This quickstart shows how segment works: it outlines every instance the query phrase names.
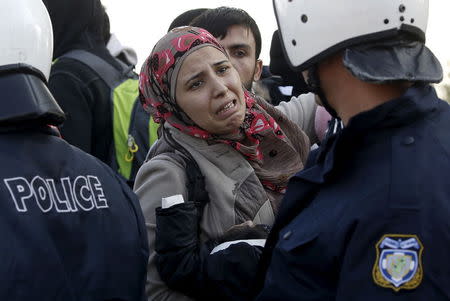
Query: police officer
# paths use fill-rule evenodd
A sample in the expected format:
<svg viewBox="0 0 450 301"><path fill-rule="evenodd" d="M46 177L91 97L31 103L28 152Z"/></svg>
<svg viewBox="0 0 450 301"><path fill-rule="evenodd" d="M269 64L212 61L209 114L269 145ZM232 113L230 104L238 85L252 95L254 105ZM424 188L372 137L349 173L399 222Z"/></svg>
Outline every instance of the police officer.
<svg viewBox="0 0 450 301"><path fill-rule="evenodd" d="M274 0L274 6L283 44L292 67L306 75L309 87L318 95L329 112L343 121L345 128L326 139L319 149L311 154L305 169L292 178L276 222L267 242L262 264L264 272L258 300L448 300L450 296L450 267L449 262L450 236L450 155L450 109L448 104L440 100L429 83L441 81L442 70L436 58L424 44L428 15L428 1L424 0L340 0L331 2L327 0Z"/></svg>
<svg viewBox="0 0 450 301"><path fill-rule="evenodd" d="M60 138L52 128L63 122L65 116L46 87L51 63L53 42L50 18L42 2L38 0L0 1L0 102L2 106L0 114L0 236L2 240L0 247L0 300L142 300L148 252L144 220L136 197L111 169L95 158L70 145Z"/></svg>

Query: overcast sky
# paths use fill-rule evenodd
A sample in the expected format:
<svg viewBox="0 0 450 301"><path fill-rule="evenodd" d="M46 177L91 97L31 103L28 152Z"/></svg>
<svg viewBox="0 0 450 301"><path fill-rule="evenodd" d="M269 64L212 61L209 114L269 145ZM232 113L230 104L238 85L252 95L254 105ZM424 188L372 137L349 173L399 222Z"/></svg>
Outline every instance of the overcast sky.
<svg viewBox="0 0 450 301"><path fill-rule="evenodd" d="M154 45L166 32L169 25L173 19L186 10L203 7L210 8L221 6L229 6L243 8L255 19L262 34L262 50L261 57L265 64L269 64L269 51L272 34L277 25L273 11L272 0L251 1L247 0L101 0L107 9L111 24L111 30L124 45L130 46L135 49L138 55L138 68L149 54ZM430 0L430 10L427 34L427 45L433 50L447 71L447 62L450 57L450 40L449 36L450 24L449 16L450 0Z"/></svg>

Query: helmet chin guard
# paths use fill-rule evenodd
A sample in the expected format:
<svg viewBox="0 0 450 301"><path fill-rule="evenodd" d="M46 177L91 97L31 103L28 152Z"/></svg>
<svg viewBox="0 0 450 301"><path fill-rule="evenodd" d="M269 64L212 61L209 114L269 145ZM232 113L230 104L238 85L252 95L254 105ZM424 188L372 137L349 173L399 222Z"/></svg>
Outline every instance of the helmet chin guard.
<svg viewBox="0 0 450 301"><path fill-rule="evenodd" d="M274 8L284 50L289 63L294 70L299 71L305 70L332 54L347 47L368 42L395 37L406 32L412 36L414 40L424 42L428 19L428 0L337 0L333 1L327 0L273 0Z"/></svg>
<svg viewBox="0 0 450 301"><path fill-rule="evenodd" d="M0 27L0 66L11 68L15 66L29 66L40 74L48 81L51 65L53 49L53 36L50 18L42 0L6 0L0 2L0 19L3 24Z"/></svg>

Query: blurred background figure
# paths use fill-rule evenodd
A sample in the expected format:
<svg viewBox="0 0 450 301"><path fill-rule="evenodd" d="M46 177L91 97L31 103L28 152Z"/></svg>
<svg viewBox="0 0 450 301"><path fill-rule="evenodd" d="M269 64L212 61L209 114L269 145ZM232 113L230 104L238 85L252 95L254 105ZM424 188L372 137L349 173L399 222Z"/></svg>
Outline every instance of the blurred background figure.
<svg viewBox="0 0 450 301"><path fill-rule="evenodd" d="M62 137L70 143L95 156L113 168L132 186L136 172L143 162L150 146L157 138L157 126L143 109L138 100L138 86L137 75L133 72L134 64L126 64L112 56L107 48L105 39L109 31L106 12L99 0L44 0L52 20L54 34L54 62L52 66L49 83L49 88L68 117L60 128Z"/></svg>
<svg viewBox="0 0 450 301"><path fill-rule="evenodd" d="M128 46L124 46L119 40L115 34L110 32L110 24L109 17L106 11L106 7L103 7L104 13L105 13L103 23L104 21L103 29L104 41L106 42L106 46L108 50L112 56L118 59L123 63L129 66L135 67L138 61L137 55L135 50Z"/></svg>
<svg viewBox="0 0 450 301"><path fill-rule="evenodd" d="M270 48L270 62L269 66L263 66L263 72L260 80L255 83L254 87L256 91L263 90L265 89L267 94L266 99L274 105L278 105L282 101L290 101L292 97L296 97L302 94L305 94L309 92L301 74L295 72L290 68L284 55L280 41L278 30L273 32Z"/></svg>
<svg viewBox="0 0 450 301"><path fill-rule="evenodd" d="M70 51L77 49L85 50L104 59L115 69L120 70L120 65L111 55L107 49L103 33L103 27L105 14L100 0L71 0L67 1L49 0L44 0L52 21L54 36L54 50L53 57L55 61L52 67L49 83L49 88L67 116L65 123L60 129L65 140L107 163L111 162L110 153L110 147L113 140L112 121L112 107L110 103L110 88L90 67L74 59L59 58Z"/></svg>

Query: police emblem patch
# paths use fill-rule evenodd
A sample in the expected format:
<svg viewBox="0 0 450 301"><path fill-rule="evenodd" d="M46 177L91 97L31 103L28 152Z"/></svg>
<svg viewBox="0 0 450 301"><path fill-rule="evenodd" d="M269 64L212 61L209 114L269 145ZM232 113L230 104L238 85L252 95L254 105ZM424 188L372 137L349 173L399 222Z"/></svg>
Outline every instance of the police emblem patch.
<svg viewBox="0 0 450 301"><path fill-rule="evenodd" d="M372 272L375 283L380 286L387 288L391 288L397 292L401 289L415 289L421 282L423 277L422 256L423 246L419 239L416 235L386 234L378 242L376 246L377 257Z"/></svg>

